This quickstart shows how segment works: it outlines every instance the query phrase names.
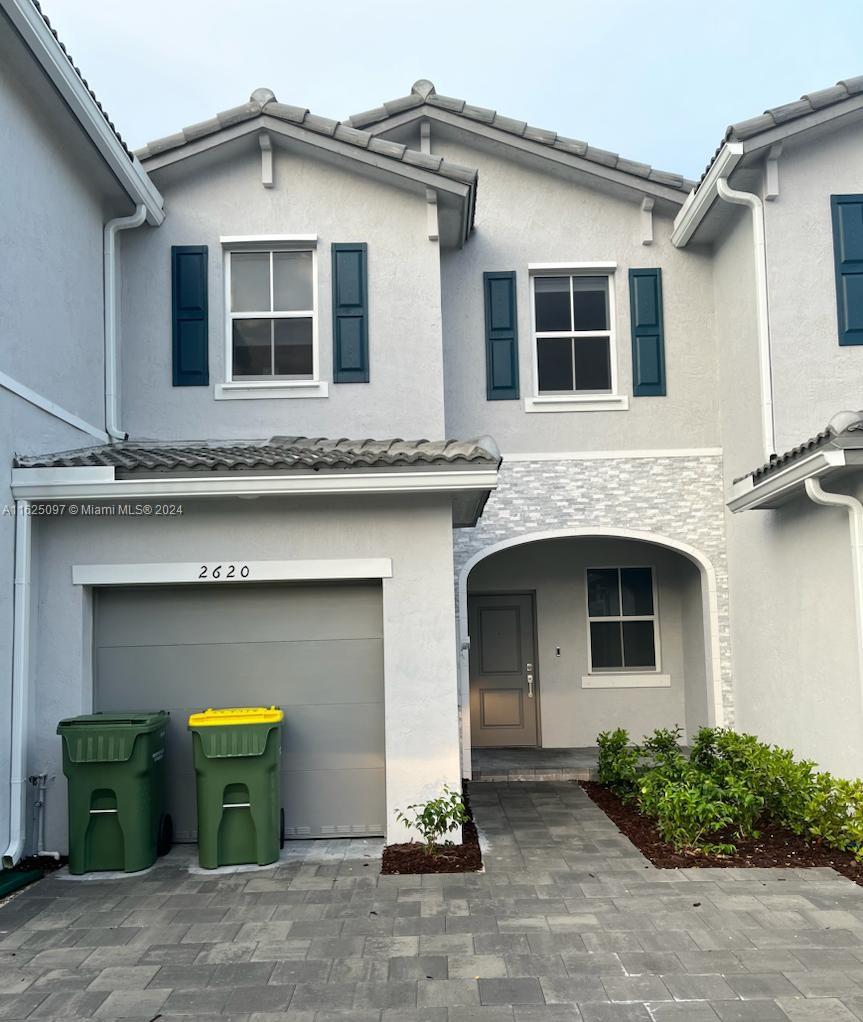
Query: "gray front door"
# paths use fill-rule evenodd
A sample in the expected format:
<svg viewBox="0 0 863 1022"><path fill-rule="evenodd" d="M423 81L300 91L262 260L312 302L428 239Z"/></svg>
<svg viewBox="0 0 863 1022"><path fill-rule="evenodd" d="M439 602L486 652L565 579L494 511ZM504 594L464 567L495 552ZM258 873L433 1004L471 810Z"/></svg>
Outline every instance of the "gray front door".
<svg viewBox="0 0 863 1022"><path fill-rule="evenodd" d="M275 705L283 708L282 798L288 838L382 835L385 829L384 691L381 588L379 584L224 584L103 589L96 592L94 632L94 709L105 711L169 709L169 806L178 840L194 840L196 831L195 784L191 745L186 723L190 712L212 706Z"/></svg>
<svg viewBox="0 0 863 1022"><path fill-rule="evenodd" d="M469 596L470 671L470 701L472 745L480 747L538 746L538 727L533 597L526 594Z"/></svg>

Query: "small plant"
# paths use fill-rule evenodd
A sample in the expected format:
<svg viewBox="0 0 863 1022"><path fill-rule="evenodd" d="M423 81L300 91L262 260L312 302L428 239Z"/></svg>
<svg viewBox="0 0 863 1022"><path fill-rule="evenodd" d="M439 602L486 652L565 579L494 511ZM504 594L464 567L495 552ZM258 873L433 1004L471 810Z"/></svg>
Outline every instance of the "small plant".
<svg viewBox="0 0 863 1022"><path fill-rule="evenodd" d="M445 785L442 790L441 795L426 802L408 805L405 813L397 809L396 818L402 823L419 831L422 836L424 848L427 855L434 856L445 836L462 824L469 821L469 817L461 795Z"/></svg>
<svg viewBox="0 0 863 1022"><path fill-rule="evenodd" d="M680 741L683 733L681 726L676 726L672 729L658 728L650 735L645 735L641 747L642 754L650 760L653 766L657 766L667 763L673 763L682 758L680 747Z"/></svg>

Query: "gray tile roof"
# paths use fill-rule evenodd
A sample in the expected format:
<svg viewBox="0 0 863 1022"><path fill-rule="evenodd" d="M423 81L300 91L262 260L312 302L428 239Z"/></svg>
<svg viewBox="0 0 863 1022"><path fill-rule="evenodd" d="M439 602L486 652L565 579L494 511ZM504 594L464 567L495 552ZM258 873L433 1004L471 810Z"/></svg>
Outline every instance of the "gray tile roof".
<svg viewBox="0 0 863 1022"><path fill-rule="evenodd" d="M762 114L728 125L723 140L708 164L699 182L703 180L712 165L725 142L743 142L773 128L829 107L837 105L863 92L863 75L841 80L833 86L805 94L798 100L765 110Z"/></svg>
<svg viewBox="0 0 863 1022"><path fill-rule="evenodd" d="M734 480L735 484L751 477L754 484L758 482L793 462L824 448L838 450L846 448L863 448L863 411L837 413L824 430L787 451L774 457L768 462Z"/></svg>
<svg viewBox="0 0 863 1022"><path fill-rule="evenodd" d="M96 446L53 454L15 457L15 468L112 467L122 474L247 472L265 470L373 469L406 466L426 468L473 465L495 467L501 460L496 444L488 437L471 440L446 440L440 441L388 439L381 440L365 439L356 440L275 436L267 441L182 442L166 443L139 441Z"/></svg>
<svg viewBox="0 0 863 1022"><path fill-rule="evenodd" d="M134 160L133 154L96 96L94 92L73 59L42 9L38 0L30 0L46 26L54 37L68 62L86 89L107 124L130 160Z"/></svg>
<svg viewBox="0 0 863 1022"><path fill-rule="evenodd" d="M586 142L562 136L553 131L532 126L523 121L507 117L493 110L472 105L465 100L439 95L432 82L422 79L413 84L410 95L386 102L382 106L350 116L348 123L358 128L367 128L405 111L425 106L453 113L465 118L549 147L656 183L687 192L696 184L678 174L655 169L645 164L629 160L615 153L591 146Z"/></svg>
<svg viewBox="0 0 863 1022"><path fill-rule="evenodd" d="M477 171L441 157L412 150L398 143L379 138L348 123L329 119L310 113L308 109L278 102L273 92L265 88L259 88L252 93L248 102L221 112L209 119L184 128L178 132L150 142L135 153L142 162L233 126L265 115L295 125L315 134L335 139L342 142L461 183L475 185L477 178Z"/></svg>

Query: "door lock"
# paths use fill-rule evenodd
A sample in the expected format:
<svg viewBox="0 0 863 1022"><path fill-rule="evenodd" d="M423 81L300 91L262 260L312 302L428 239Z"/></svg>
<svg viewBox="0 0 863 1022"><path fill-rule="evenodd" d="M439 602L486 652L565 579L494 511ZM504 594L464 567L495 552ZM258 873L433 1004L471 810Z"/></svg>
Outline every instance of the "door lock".
<svg viewBox="0 0 863 1022"><path fill-rule="evenodd" d="M528 698L533 698L533 688L534 684L533 669L533 663L527 663L526 666L527 674L526 678L528 687Z"/></svg>

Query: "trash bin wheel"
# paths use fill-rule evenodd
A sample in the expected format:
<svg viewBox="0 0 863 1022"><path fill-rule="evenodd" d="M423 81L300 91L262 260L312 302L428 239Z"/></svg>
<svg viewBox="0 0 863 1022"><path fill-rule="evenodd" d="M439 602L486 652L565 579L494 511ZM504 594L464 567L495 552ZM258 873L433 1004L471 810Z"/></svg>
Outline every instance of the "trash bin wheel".
<svg viewBox="0 0 863 1022"><path fill-rule="evenodd" d="M173 827L172 818L169 814L165 814L161 817L157 843L157 854L162 857L169 852L173 845Z"/></svg>
<svg viewBox="0 0 863 1022"><path fill-rule="evenodd" d="M283 849L285 845L285 817L284 808L280 808L280 849Z"/></svg>

